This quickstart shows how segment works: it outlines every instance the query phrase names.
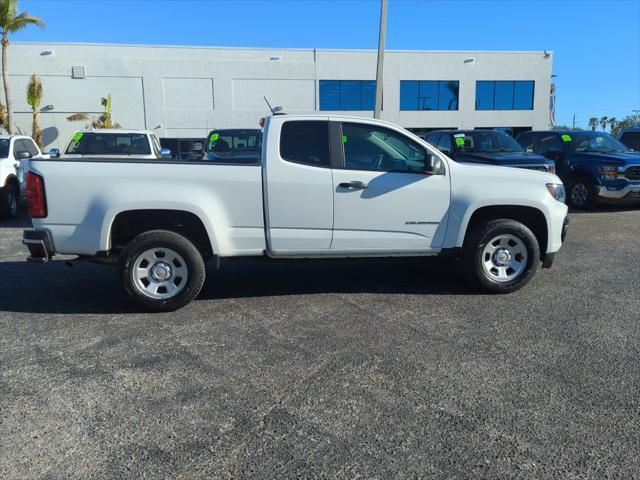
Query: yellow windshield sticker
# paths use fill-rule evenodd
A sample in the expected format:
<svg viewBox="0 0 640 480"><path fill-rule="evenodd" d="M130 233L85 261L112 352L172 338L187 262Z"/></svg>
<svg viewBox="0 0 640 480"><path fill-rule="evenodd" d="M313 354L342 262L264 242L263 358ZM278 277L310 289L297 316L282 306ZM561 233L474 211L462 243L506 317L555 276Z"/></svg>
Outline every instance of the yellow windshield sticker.
<svg viewBox="0 0 640 480"><path fill-rule="evenodd" d="M82 132L78 132L72 137L72 141L76 142L80 141L83 137L84 134Z"/></svg>
<svg viewBox="0 0 640 480"><path fill-rule="evenodd" d="M572 141L572 140L571 136L567 134L563 134L561 137L564 142L568 142Z"/></svg>
<svg viewBox="0 0 640 480"><path fill-rule="evenodd" d="M216 142L219 137L219 133L214 133L210 135L209 140L212 142Z"/></svg>
<svg viewBox="0 0 640 480"><path fill-rule="evenodd" d="M464 138L457 137L456 139L455 137L455 142L457 146L464 146Z"/></svg>

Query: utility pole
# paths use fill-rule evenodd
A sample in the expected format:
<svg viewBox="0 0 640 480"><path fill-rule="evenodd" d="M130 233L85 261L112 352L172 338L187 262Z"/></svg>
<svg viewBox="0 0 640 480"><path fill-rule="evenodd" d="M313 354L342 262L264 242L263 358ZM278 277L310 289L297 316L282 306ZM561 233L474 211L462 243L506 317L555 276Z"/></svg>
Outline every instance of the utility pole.
<svg viewBox="0 0 640 480"><path fill-rule="evenodd" d="M635 114L635 118L634 125L636 128L638 125L638 113L640 113L640 110L636 109L631 111Z"/></svg>
<svg viewBox="0 0 640 480"><path fill-rule="evenodd" d="M384 53L386 34L387 10L387 0L381 0L380 28L379 29L379 39L377 57L376 89L374 117L378 119L381 118L383 91L383 73Z"/></svg>
<svg viewBox="0 0 640 480"><path fill-rule="evenodd" d="M572 130L573 129L575 129L576 125L576 116L574 113L573 118Z"/></svg>

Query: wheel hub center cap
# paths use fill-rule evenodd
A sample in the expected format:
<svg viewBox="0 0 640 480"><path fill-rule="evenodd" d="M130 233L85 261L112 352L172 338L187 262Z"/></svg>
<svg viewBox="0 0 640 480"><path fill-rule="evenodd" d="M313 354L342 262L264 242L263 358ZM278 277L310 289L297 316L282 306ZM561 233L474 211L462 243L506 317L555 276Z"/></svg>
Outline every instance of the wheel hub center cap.
<svg viewBox="0 0 640 480"><path fill-rule="evenodd" d="M494 254L494 263L501 266L508 264L511 259L511 256L509 251L505 249L498 249Z"/></svg>
<svg viewBox="0 0 640 480"><path fill-rule="evenodd" d="M172 271L171 267L168 263L164 262L155 263L151 269L151 276L154 280L158 282L162 282L166 281L170 279L172 275Z"/></svg>

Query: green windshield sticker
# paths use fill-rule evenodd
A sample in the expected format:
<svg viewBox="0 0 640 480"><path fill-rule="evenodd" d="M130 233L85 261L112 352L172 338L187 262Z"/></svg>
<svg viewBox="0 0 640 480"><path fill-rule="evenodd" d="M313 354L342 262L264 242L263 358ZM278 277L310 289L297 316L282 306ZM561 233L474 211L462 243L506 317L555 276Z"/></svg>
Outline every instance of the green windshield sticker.
<svg viewBox="0 0 640 480"><path fill-rule="evenodd" d="M218 134L220 133L214 133L210 135L209 140L212 142L216 142L220 135Z"/></svg>
<svg viewBox="0 0 640 480"><path fill-rule="evenodd" d="M82 132L78 132L72 137L72 141L76 142L81 140L82 139L84 134Z"/></svg>
<svg viewBox="0 0 640 480"><path fill-rule="evenodd" d="M571 136L567 134L563 134L561 137L564 142L568 142L572 141L572 140Z"/></svg>
<svg viewBox="0 0 640 480"><path fill-rule="evenodd" d="M464 146L464 138L458 137L454 139L457 146Z"/></svg>
<svg viewBox="0 0 640 480"><path fill-rule="evenodd" d="M343 143L347 143L348 137L346 135L342 135L342 141Z"/></svg>

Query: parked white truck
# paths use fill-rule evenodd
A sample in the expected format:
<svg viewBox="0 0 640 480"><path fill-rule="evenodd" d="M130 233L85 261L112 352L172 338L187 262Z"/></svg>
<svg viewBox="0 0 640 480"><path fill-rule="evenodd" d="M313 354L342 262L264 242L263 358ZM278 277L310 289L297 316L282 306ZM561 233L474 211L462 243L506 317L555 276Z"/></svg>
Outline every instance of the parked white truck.
<svg viewBox="0 0 640 480"><path fill-rule="evenodd" d="M26 189L24 178L24 173L27 163L30 158L42 158L43 154L33 139L27 136L15 135L0 135L0 219L13 219L17 216L19 200L25 196Z"/></svg>
<svg viewBox="0 0 640 480"><path fill-rule="evenodd" d="M244 164L201 161L70 159L32 161L28 175L28 206L34 228L25 230L23 238L31 253L30 260L45 262L57 253L72 254L96 261L117 263L124 288L133 300L146 309L162 311L178 309L197 297L205 279L204 261L214 258L259 256L276 259L378 257L443 255L458 256L470 282L488 292L512 292L529 282L541 262L548 268L562 244L568 223L562 183L554 174L494 166L457 164L412 133L381 120L321 115L273 115L265 121L261 158Z"/></svg>

